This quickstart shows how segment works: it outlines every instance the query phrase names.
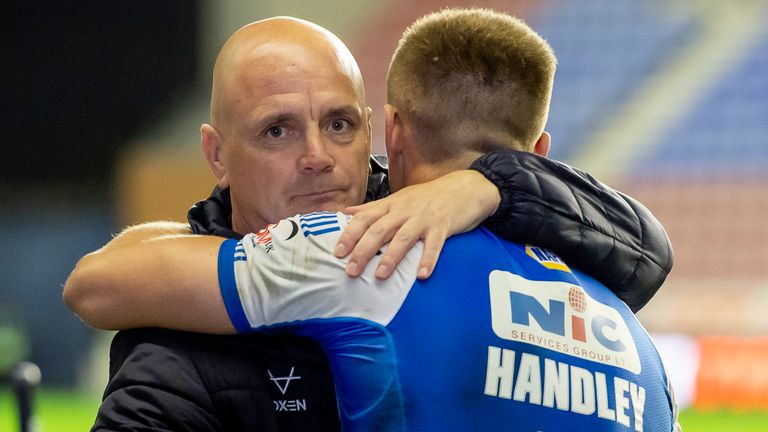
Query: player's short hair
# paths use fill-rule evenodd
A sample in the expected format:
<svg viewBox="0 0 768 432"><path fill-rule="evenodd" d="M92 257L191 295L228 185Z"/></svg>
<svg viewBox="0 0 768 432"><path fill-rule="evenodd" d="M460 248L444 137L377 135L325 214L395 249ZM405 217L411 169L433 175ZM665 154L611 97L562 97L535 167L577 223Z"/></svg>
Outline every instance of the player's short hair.
<svg viewBox="0 0 768 432"><path fill-rule="evenodd" d="M423 17L406 29L393 56L387 78L387 100L403 115L408 117L414 127L421 154L427 161L438 162L454 157L467 150L486 151L499 147L530 150L543 131L548 113L557 60L549 44L519 18L486 9L447 9Z"/></svg>

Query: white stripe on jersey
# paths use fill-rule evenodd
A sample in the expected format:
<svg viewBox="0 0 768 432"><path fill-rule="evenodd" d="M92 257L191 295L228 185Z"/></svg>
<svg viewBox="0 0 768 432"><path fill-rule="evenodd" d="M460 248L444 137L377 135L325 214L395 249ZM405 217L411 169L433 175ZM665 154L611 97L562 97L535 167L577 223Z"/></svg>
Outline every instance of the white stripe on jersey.
<svg viewBox="0 0 768 432"><path fill-rule="evenodd" d="M359 278L349 278L344 271L348 258L338 259L332 253L349 217L341 213L317 213L286 219L269 228L269 235L250 234L244 237L242 253L237 247L235 254L235 277L241 305L252 328L268 325L315 318L350 317L367 319L386 326L395 316L416 279L417 268L424 246L420 241L404 258L391 277L383 281L376 279L374 273L380 259L380 255L374 257ZM246 260L237 259L245 254Z"/></svg>

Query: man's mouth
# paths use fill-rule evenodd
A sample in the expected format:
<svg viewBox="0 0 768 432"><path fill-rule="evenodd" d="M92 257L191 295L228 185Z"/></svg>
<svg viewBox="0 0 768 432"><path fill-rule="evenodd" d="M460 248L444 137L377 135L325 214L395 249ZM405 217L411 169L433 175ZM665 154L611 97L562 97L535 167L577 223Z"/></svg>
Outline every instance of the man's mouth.
<svg viewBox="0 0 768 432"><path fill-rule="evenodd" d="M297 195L295 197L296 199L305 200L316 200L321 201L331 199L343 191L342 189L329 189Z"/></svg>

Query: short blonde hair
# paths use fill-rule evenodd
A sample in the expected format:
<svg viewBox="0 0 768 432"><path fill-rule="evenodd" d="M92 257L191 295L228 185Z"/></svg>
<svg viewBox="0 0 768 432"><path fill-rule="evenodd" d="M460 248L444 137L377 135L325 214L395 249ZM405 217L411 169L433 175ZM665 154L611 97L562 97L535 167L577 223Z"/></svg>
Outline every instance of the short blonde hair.
<svg viewBox="0 0 768 432"><path fill-rule="evenodd" d="M499 147L531 150L544 128L548 113L557 59L548 43L520 19L486 9L447 9L423 17L406 29L393 56L387 78L387 101L412 122L419 141L419 149L427 161L436 162L455 157L465 151L485 151Z"/></svg>

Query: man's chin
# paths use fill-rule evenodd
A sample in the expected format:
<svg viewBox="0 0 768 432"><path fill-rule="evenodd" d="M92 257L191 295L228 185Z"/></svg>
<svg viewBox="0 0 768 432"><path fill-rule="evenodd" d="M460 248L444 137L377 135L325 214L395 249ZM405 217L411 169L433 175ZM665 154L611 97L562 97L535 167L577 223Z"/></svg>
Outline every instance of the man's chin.
<svg viewBox="0 0 768 432"><path fill-rule="evenodd" d="M349 194L341 191L334 191L325 193L297 196L293 198L293 208L299 213L308 213L325 211L326 212L336 212L355 204L352 199L349 198Z"/></svg>

